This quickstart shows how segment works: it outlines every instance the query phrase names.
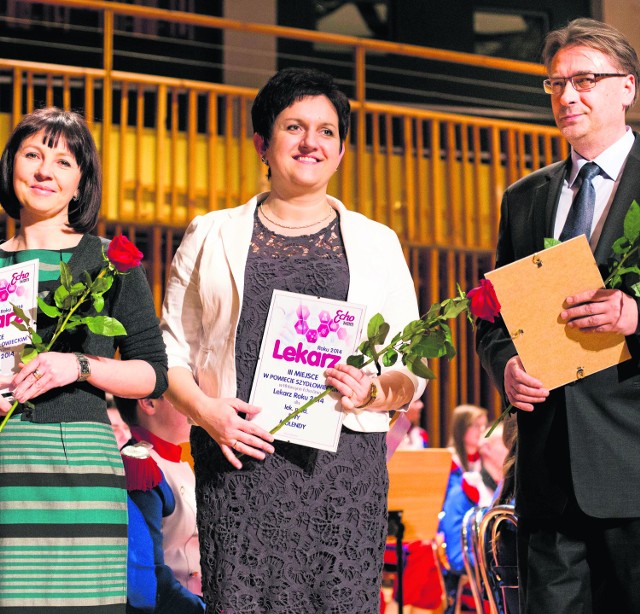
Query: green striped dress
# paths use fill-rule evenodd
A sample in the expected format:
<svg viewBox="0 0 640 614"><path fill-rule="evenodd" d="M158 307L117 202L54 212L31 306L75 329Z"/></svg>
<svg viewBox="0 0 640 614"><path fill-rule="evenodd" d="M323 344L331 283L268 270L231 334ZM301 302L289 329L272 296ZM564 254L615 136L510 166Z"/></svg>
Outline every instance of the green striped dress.
<svg viewBox="0 0 640 614"><path fill-rule="evenodd" d="M24 420L18 415L11 418L0 435L0 612L80 614L89 613L109 614L125 611L127 562L127 504L123 466L113 432L109 425L95 422L79 422L39 424ZM41 258L40 281L46 281L59 272L60 252L45 253L29 251L19 253L21 261L36 257ZM0 261L0 267L10 263ZM70 253L62 256L68 261Z"/></svg>

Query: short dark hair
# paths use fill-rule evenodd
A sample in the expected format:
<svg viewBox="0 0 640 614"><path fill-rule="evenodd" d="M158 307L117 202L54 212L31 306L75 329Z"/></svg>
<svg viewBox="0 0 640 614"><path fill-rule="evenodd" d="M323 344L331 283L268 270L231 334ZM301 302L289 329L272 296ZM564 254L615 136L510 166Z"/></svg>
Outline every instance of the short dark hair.
<svg viewBox="0 0 640 614"><path fill-rule="evenodd" d="M546 68L550 70L554 56L562 49L574 46L582 46L589 47L598 51L610 58L617 68L626 74L632 74L635 79L635 95L632 105L637 100L640 84L640 62L636 51L624 35L617 29L605 23L589 18L580 18L572 21L565 27L548 33L545 40L542 52L542 60Z"/></svg>
<svg viewBox="0 0 640 614"><path fill-rule="evenodd" d="M346 95L340 91L331 76L319 70L307 68L285 68L274 74L258 93L252 106L251 113L254 132L261 136L267 146L270 140L275 119L282 111L303 98L309 96L324 96L329 99L336 111L338 118L338 126L341 148L346 140L350 124L350 104Z"/></svg>
<svg viewBox="0 0 640 614"><path fill-rule="evenodd" d="M125 398L114 395L113 396L116 408L118 409L123 420L130 427L138 424L137 411L138 399L133 399Z"/></svg>
<svg viewBox="0 0 640 614"><path fill-rule="evenodd" d="M82 233L92 231L97 223L102 200L102 182L100 161L96 146L85 119L79 113L63 111L54 106L37 110L24 116L11 135L0 158L0 202L6 213L16 220L20 219L21 205L16 196L13 185L14 163L16 153L25 139L43 131L43 143L52 148L56 146L60 138L64 139L69 150L79 167L81 174L78 190L78 200L70 202L68 214L68 224L75 230Z"/></svg>

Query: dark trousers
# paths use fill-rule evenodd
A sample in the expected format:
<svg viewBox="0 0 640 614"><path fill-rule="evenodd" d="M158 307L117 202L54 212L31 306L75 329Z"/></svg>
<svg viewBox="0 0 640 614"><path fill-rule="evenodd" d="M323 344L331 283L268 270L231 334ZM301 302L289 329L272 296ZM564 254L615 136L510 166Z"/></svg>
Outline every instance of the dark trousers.
<svg viewBox="0 0 640 614"><path fill-rule="evenodd" d="M535 521L520 519L518 527L518 559L520 587L521 614L629 614L640 613L640 518L612 519L599 519L586 516L574 503L559 517L553 520Z"/></svg>

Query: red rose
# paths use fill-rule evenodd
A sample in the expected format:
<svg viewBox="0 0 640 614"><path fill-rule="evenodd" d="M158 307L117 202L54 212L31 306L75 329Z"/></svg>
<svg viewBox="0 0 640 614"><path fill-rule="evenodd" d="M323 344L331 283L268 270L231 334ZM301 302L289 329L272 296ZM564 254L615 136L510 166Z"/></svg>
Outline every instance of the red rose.
<svg viewBox="0 0 640 614"><path fill-rule="evenodd" d="M135 267L140 265L143 255L132 242L122 235L118 235L111 241L107 250L107 256L109 260L120 273L125 272Z"/></svg>
<svg viewBox="0 0 640 614"><path fill-rule="evenodd" d="M501 306L497 298L493 285L489 280L483 279L478 287L474 288L467 293L467 296L470 301L470 311L474 317L486 320L493 323L495 319L500 313Z"/></svg>

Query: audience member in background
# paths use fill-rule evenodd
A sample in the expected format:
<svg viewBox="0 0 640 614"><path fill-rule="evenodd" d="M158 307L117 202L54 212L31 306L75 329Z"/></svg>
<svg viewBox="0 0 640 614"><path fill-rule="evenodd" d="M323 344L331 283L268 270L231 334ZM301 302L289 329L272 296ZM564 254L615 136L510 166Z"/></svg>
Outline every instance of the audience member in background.
<svg viewBox="0 0 640 614"><path fill-rule="evenodd" d="M481 437L479 451L481 466L479 470L465 472L460 482L453 485L447 494L443 507L439 530L443 533L446 546L446 553L450 568L445 575L445 583L450 605L447 611L453 612L455 601L450 598L455 597L460 576L465 572L462 551L461 530L464 517L467 511L475 506L488 507L493 503L495 494L503 478L503 469L508 450L504 442L505 432L500 424L488 438ZM512 437L507 433L507 437Z"/></svg>
<svg viewBox="0 0 640 614"><path fill-rule="evenodd" d="M480 441L487 427L488 422L486 409L474 405L464 404L456 407L453 411L452 415L450 437L447 445L452 452L452 464L451 473L445 494L445 498L450 489L461 482L463 473L470 471L479 471L481 467L479 452Z"/></svg>
<svg viewBox="0 0 640 614"><path fill-rule="evenodd" d="M421 419L421 415L424 405L422 399L417 399L409 405L406 416L411 423L411 426L398 446L397 450L419 450L429 447L429 440L427 431L420 426Z"/></svg>
<svg viewBox="0 0 640 614"><path fill-rule="evenodd" d="M115 401L123 418L130 426L132 439L122 452L130 499L142 513L153 542L153 555L157 588L154 613L181 614L202 613L205 605L201 599L201 578L199 544L196 522L195 477L188 463L181 460L182 449L179 444L188 440L190 427L185 416L176 411L166 398L134 400L116 397ZM142 593L145 587L129 585L128 613L144 611L132 603L134 595ZM141 542L130 532L130 548L135 552L137 547L146 548L147 544Z"/></svg>
<svg viewBox="0 0 640 614"><path fill-rule="evenodd" d="M508 521L500 525L496 546L499 563L500 594L495 596L497 600L502 600L506 609L505 614L515 614L519 612L519 579L517 565L517 537L516 526ZM497 490L493 505L514 505L516 488L515 479L515 468L517 452L517 418L514 414L505 419L503 436L504 442L509 451L505 460L503 468L503 479Z"/></svg>
<svg viewBox="0 0 640 614"><path fill-rule="evenodd" d="M109 418L116 440L119 450L131 439L131 432L127 423L123 419L113 399L113 395L108 394L106 395L107 403L107 411Z"/></svg>

